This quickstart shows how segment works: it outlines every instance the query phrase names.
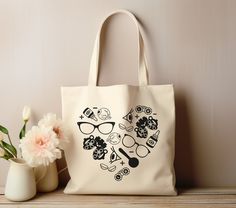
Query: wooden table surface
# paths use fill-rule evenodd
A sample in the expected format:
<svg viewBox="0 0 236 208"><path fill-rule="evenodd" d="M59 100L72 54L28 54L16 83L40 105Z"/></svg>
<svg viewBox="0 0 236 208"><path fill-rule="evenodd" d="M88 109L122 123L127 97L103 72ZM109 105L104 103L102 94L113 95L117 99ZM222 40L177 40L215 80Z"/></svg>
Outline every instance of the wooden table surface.
<svg viewBox="0 0 236 208"><path fill-rule="evenodd" d="M11 202L6 199L3 194L0 194L0 208L8 208L12 207L23 208L27 207L28 208L54 208L52 207L61 208L63 207L68 208L94 208L105 208L109 207L130 208L155 208L159 207L166 208L174 208L172 207L183 208L189 207L196 208L236 208L236 188L205 188L203 189L196 188L192 189L187 189L179 190L179 195L170 197L168 196L120 196L98 195L67 195L63 194L63 190L59 189L51 193L43 194L39 194L33 199L29 201L25 202Z"/></svg>

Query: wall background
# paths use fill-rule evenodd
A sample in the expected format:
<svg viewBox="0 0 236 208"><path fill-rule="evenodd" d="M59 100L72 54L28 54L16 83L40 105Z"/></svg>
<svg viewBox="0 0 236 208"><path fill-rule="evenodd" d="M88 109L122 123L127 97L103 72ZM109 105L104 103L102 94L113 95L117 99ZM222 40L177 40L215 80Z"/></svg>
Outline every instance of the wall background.
<svg viewBox="0 0 236 208"><path fill-rule="evenodd" d="M143 32L146 45L150 74L151 84L159 84L174 83L176 92L177 127L176 138L176 158L175 162L178 186L236 186L235 138L236 108L236 1L232 0L128 0L102 0L98 1L86 0L0 0L0 123L9 128L16 142L18 133L21 126L21 110L26 103L33 108L33 118L31 122L36 122L45 112L54 112L60 115L61 104L60 97L60 85L86 85L87 81L90 58L95 37L99 24L108 13L116 9L123 8L128 9L136 14L143 26ZM127 16L120 15L113 18L108 25L103 56L100 83L105 85L124 83L137 84L137 51L135 27ZM5 180L8 168L8 162L0 160L0 186L5 184Z"/></svg>

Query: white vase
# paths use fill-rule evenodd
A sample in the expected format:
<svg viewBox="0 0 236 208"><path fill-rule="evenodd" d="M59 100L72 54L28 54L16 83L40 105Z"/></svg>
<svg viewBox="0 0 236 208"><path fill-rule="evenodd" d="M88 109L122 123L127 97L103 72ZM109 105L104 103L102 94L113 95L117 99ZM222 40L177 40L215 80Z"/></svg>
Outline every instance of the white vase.
<svg viewBox="0 0 236 208"><path fill-rule="evenodd" d="M9 160L10 162L10 167L8 172L6 184L5 189L5 197L8 199L12 201L24 201L28 200L32 198L36 195L36 185L34 173L33 168L27 165L26 162L22 159L15 158Z"/></svg>
<svg viewBox="0 0 236 208"><path fill-rule="evenodd" d="M55 160L52 164L51 162L48 166L40 166L35 168L35 172L36 182L37 191L40 192L50 192L55 190L58 186L58 175L57 168Z"/></svg>

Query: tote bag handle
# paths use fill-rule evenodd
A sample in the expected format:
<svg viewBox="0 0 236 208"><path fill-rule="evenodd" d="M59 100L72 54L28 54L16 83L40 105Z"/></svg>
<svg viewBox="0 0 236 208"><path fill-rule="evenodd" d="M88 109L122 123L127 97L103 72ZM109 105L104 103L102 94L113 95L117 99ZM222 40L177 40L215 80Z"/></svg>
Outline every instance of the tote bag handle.
<svg viewBox="0 0 236 208"><path fill-rule="evenodd" d="M135 16L130 12L126 10L118 10L114 12L113 12L107 16L101 25L96 37L95 43L91 59L88 83L89 86L97 86L98 80L99 67L100 49L100 44L101 34L104 24L107 20L109 18L114 15L119 13L128 15L133 21L135 24L137 32L138 38L138 48L139 52L138 61L139 59L138 71L139 85L142 86L148 85L148 73L147 69L146 60L144 52L144 44L142 36L140 30L139 24Z"/></svg>

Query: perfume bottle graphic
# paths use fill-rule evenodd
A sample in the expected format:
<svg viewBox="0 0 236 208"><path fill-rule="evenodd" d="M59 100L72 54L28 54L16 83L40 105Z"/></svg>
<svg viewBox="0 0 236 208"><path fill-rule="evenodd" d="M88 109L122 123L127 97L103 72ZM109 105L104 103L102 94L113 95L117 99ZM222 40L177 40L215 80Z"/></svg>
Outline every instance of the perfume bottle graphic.
<svg viewBox="0 0 236 208"><path fill-rule="evenodd" d="M161 130L157 130L154 134L149 137L146 143L148 147L149 146L151 148L153 148L156 144L158 142L158 138L160 131Z"/></svg>
<svg viewBox="0 0 236 208"><path fill-rule="evenodd" d="M89 108L86 108L83 112L83 114L87 117L96 121L98 121L98 120L95 115L93 111Z"/></svg>

